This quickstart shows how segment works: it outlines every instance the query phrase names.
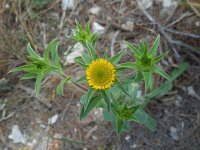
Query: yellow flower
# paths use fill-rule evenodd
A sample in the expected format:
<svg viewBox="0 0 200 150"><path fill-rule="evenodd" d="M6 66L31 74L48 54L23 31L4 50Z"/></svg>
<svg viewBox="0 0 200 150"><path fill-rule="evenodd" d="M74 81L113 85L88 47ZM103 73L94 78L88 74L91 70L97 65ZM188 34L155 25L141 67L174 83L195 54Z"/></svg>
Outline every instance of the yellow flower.
<svg viewBox="0 0 200 150"><path fill-rule="evenodd" d="M97 90L103 90L111 87L115 79L116 74L115 73L116 71L113 65L108 61L105 59L101 58L96 60L95 60L90 64L86 70L86 77L88 82L91 87Z"/></svg>

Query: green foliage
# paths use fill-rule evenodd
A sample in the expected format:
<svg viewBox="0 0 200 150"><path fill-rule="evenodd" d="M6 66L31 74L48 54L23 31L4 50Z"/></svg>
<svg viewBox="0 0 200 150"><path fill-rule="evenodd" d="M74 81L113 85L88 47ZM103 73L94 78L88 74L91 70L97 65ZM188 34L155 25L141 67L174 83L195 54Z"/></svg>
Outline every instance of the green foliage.
<svg viewBox="0 0 200 150"><path fill-rule="evenodd" d="M67 83L70 79L70 77L69 77L62 79L58 85L56 89L57 94L60 94L58 95L64 96L64 84Z"/></svg>
<svg viewBox="0 0 200 150"><path fill-rule="evenodd" d="M35 7L39 9L40 9L45 5L51 1L52 0L33 0L31 1L33 6L34 7Z"/></svg>
<svg viewBox="0 0 200 150"><path fill-rule="evenodd" d="M81 26L78 22L77 20L76 23L76 29L72 30L73 33L74 34L69 37L79 42L88 49L89 55L91 56L92 60L98 57L98 55L96 53L95 48L96 42L98 38L98 34L96 33L92 33L90 29L90 22L88 22L85 28L85 29L81 27Z"/></svg>
<svg viewBox="0 0 200 150"><path fill-rule="evenodd" d="M158 56L156 56L156 55L160 41L160 36L158 35L155 41L150 49L148 49L148 43L146 42L140 42L138 45L140 46L137 48L130 43L126 41L124 41L124 42L127 46L133 53L135 57L136 61L134 62L128 62L121 64L118 65L119 68L129 68L137 71L138 73L142 73L143 78L145 83L145 91L146 93L148 89L152 90L153 88L153 73L156 73L169 80L169 75L160 67L157 64L160 60L168 54L168 52L166 52ZM140 82L140 81L141 80L137 81Z"/></svg>
<svg viewBox="0 0 200 150"><path fill-rule="evenodd" d="M156 56L160 41L160 37L159 34L150 49L148 47L148 43L142 41L136 46L126 41L124 41L128 49L130 49L134 56L135 60L134 62L127 62L120 64L118 64L126 51L123 49L109 59L107 53L102 56L110 62L115 68L115 74L116 74L114 82L110 88L102 90L96 90L91 87L89 87L81 97L80 102L82 106L80 113L80 120L83 120L94 108L103 108L103 113L105 120L110 121L117 134L129 131L129 122L135 122L145 126L152 131L155 131L156 127L156 121L149 114L145 112L145 108L149 101L156 97L167 93L172 87L172 82L186 70L188 66L188 63L183 63L169 76L157 63L169 53L167 52ZM79 88L86 89L78 83L87 83L87 75L84 75L74 83L72 77L65 76L61 67L58 55L58 49L59 41L54 38L48 45L44 52L43 57L41 57L35 50L34 51L29 43L27 47L30 61L24 65L13 69L9 72L23 71L27 73L20 79L36 79L35 89L38 96L39 94L41 82L49 73L55 73L62 78L57 86L56 91L60 95L64 96L64 85L67 84L72 83ZM90 29L90 23L88 23L84 29L76 20L76 29L73 30L73 34L69 37L80 43L86 48L86 52L82 52L82 56L78 56L74 61L84 69L87 69L90 64L97 59L101 58L98 54L96 48L96 44L98 37L98 33L92 33ZM154 88L154 74L157 74L167 79L160 87ZM144 95L138 95L141 85L142 80L145 82ZM127 76L125 71L128 69L134 72L132 76Z"/></svg>
<svg viewBox="0 0 200 150"><path fill-rule="evenodd" d="M28 55L29 60L27 64L16 68L14 68L8 72L12 72L23 71L27 73L20 79L26 80L24 79L36 79L35 89L36 91L36 95L39 96L40 86L41 86L41 82L49 73L54 72L61 74L62 74L62 69L59 63L58 52L58 48L59 42L57 39L53 39L48 45L44 52L43 58L34 50L33 49L29 43L28 42L27 49L29 56ZM57 90L58 93L61 94L61 91ZM51 53L51 58L50 56Z"/></svg>

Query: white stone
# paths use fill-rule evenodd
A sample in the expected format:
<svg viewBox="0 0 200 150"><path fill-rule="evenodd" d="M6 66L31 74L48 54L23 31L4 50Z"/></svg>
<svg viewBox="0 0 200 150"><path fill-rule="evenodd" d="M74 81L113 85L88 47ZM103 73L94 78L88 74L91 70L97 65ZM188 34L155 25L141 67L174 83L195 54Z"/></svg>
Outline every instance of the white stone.
<svg viewBox="0 0 200 150"><path fill-rule="evenodd" d="M57 114L48 119L48 124L53 124L57 122L58 116Z"/></svg>
<svg viewBox="0 0 200 150"><path fill-rule="evenodd" d="M200 21L196 21L198 22L195 22L195 26L200 27Z"/></svg>
<svg viewBox="0 0 200 150"><path fill-rule="evenodd" d="M150 9L148 8L152 7L153 3L153 0L137 0L137 2L139 6L140 7L146 10L146 9Z"/></svg>
<svg viewBox="0 0 200 150"><path fill-rule="evenodd" d="M74 60L76 57L81 56L82 56L83 51L84 53L84 48L82 44L78 42L79 43L76 43L73 47L73 51L65 57L65 61L64 65L67 65L69 63L70 64L71 63L75 63Z"/></svg>
<svg viewBox="0 0 200 150"><path fill-rule="evenodd" d="M24 136L21 132L18 125L13 125L11 134L8 136L8 138L13 140L13 143L21 143L25 144L26 142L26 140Z"/></svg>
<svg viewBox="0 0 200 150"><path fill-rule="evenodd" d="M122 28L127 29L125 30L133 31L134 26L134 22L130 21L128 21L124 24L122 24Z"/></svg>
<svg viewBox="0 0 200 150"><path fill-rule="evenodd" d="M88 12L94 15L99 15L100 11L101 11L101 7L97 6L94 6L90 8Z"/></svg>
<svg viewBox="0 0 200 150"><path fill-rule="evenodd" d="M105 28L103 26L96 22L93 22L92 27L92 32L97 33L100 35L104 33L105 32Z"/></svg>
<svg viewBox="0 0 200 150"><path fill-rule="evenodd" d="M124 138L126 139L124 140L129 141L131 137L129 136L131 135L129 135Z"/></svg>
<svg viewBox="0 0 200 150"><path fill-rule="evenodd" d="M179 138L177 131L177 128L173 127L170 127L170 136L174 139L172 140L176 140L176 142Z"/></svg>
<svg viewBox="0 0 200 150"><path fill-rule="evenodd" d="M75 1L73 0L62 0L62 10L64 11L68 9L74 9L75 7Z"/></svg>
<svg viewBox="0 0 200 150"><path fill-rule="evenodd" d="M172 0L163 0L162 2L162 6L163 8L167 8L171 7L172 3Z"/></svg>

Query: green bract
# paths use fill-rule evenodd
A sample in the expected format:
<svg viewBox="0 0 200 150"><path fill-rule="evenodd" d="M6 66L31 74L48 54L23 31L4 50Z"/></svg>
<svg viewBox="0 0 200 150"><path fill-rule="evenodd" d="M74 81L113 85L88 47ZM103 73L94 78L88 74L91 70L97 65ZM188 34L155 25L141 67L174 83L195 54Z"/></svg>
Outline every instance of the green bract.
<svg viewBox="0 0 200 150"><path fill-rule="evenodd" d="M118 63L127 50L123 49L110 58L106 52L103 56L98 55L96 45L98 34L90 32L90 24L88 23L85 29L76 21L76 29L73 30L73 33L70 37L84 46L86 50L81 56L76 57L74 61L78 64L85 70L85 74L75 82L71 77L66 76L59 62L58 51L58 47L59 43L57 39L52 40L48 45L44 52L43 57L36 53L29 44L27 48L29 55L29 62L25 65L13 69L9 72L23 71L27 73L20 79L29 79L36 78L36 94L39 95L40 85L43 78L48 74L52 72L57 74L62 79L56 88L56 92L61 95L64 95L64 87L65 83L70 83L79 88L85 92L80 98L80 102L82 105L80 115L81 120L85 118L94 108L102 108L104 117L106 120L111 122L117 134L129 130L129 123L132 121L144 125L152 131L156 130L156 122L150 115L145 112L145 107L152 98L167 93L172 87L172 82L187 69L188 65L187 63L183 63L170 76L157 64L161 59L168 54L168 52L158 55L156 55L160 41L160 36L157 37L151 48L148 48L148 42L140 42L137 47L126 41L124 42L134 55L135 61L133 62L127 62L120 64ZM159 88L153 88L153 75L154 73L158 74L167 79ZM145 83L145 92L141 92L140 86L143 79ZM127 75L127 72L124 72L125 69L132 69L135 75ZM86 83L90 86L85 87L80 85L79 83ZM92 76L97 81L91 81ZM144 95L139 95L139 93L144 93ZM99 82L101 84L94 85ZM147 92L149 88L151 92ZM101 77L106 76L106 79Z"/></svg>
<svg viewBox="0 0 200 150"><path fill-rule="evenodd" d="M133 53L135 57L135 62L128 62L118 65L119 68L128 68L136 70L136 74L137 74L136 78L136 82L140 82L142 78L143 80L144 78L145 86L145 91L146 91L153 88L153 73L156 73L160 75L169 80L169 75L160 67L157 64L160 60L168 54L168 51L160 55L156 56L157 50L158 50L158 46L160 42L160 36L158 35L153 45L149 50L148 45L148 43L142 42L140 42L138 48L135 47L130 43L126 41L123 42L127 45L127 46Z"/></svg>
<svg viewBox="0 0 200 150"><path fill-rule="evenodd" d="M32 79L36 78L36 82L35 87L36 91L36 95L39 96L40 86L42 80L48 73L55 72L59 74L62 74L62 70L61 66L59 62L58 53L58 47L59 43L58 39L53 39L48 45L44 52L43 57L40 56L37 52L33 50L30 44L27 45L27 49L29 54L28 58L30 59L26 65L15 68L9 71L12 72L23 71L27 73L21 78L23 80L28 79ZM61 94L62 92L61 93L58 89L57 92ZM64 84L62 80L61 82L63 84ZM66 81L66 79L63 80Z"/></svg>

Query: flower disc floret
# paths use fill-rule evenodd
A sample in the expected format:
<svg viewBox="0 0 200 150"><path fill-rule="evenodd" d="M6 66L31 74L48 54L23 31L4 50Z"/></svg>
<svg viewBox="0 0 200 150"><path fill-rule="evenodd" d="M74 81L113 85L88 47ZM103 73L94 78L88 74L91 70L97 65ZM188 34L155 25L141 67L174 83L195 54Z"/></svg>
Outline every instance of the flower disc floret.
<svg viewBox="0 0 200 150"><path fill-rule="evenodd" d="M102 58L95 60L90 64L86 70L86 77L89 85L93 88L97 90L104 90L111 87L115 79L116 74L115 73L116 71L114 67L111 62L110 62L105 59Z"/></svg>

